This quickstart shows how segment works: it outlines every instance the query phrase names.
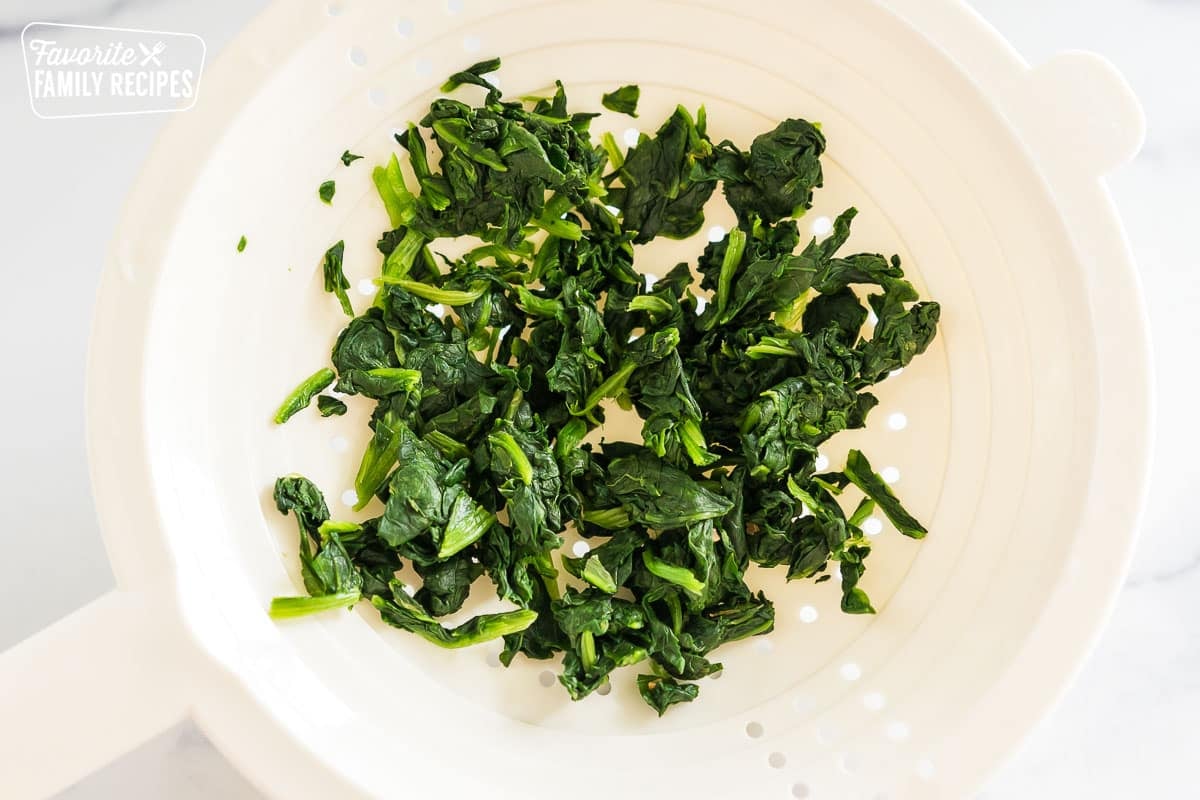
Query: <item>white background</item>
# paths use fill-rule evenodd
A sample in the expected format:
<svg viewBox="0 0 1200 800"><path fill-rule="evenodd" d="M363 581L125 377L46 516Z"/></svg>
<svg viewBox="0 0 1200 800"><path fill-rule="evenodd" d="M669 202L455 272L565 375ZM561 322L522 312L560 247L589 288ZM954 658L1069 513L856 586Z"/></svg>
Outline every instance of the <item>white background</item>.
<svg viewBox="0 0 1200 800"><path fill-rule="evenodd" d="M1196 721L1200 714L1200 555L1197 514L1184 493L1194 494L1200 289L1194 233L1200 221L1200 2L1185 0L974 0L974 5L1034 63L1061 49L1086 48L1104 53L1124 72L1144 101L1150 125L1143 155L1110 178L1139 261L1155 340L1160 434L1138 556L1107 633L1061 705L1032 735L1023 750L995 776L981 797L994 799L1200 797L1193 771L1200 744ZM6 648L113 586L90 500L83 439L83 375L92 301L105 248L124 196L162 120L153 116L56 121L38 120L29 109L19 45L19 29L32 19L195 32L208 40L210 60L264 0L0 0L0 150L5 179L0 194L0 359L5 388L0 393L0 576L0 649ZM65 793L71 800L253 798L260 797L190 725L183 725Z"/></svg>

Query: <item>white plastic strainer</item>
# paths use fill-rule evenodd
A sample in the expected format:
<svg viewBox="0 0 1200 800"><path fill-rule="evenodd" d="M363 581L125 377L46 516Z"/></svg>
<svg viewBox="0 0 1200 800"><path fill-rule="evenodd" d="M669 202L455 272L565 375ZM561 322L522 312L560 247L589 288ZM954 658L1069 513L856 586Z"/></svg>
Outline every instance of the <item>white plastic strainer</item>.
<svg viewBox="0 0 1200 800"><path fill-rule="evenodd" d="M99 293L89 383L90 446L98 507L120 589L0 658L0 784L6 797L40 796L62 786L189 713L249 778L274 797L629 798L964 798L1053 701L1089 647L1124 572L1141 498L1149 433L1146 333L1136 278L1101 176L1138 150L1143 118L1124 81L1100 58L1073 52L1031 70L964 5L953 0L700 1L456 0L429 2L280 2L258 19L207 73L199 103L166 130L129 202ZM279 429L268 418L281 396L319 365L344 317L320 287L319 254L342 237L353 284L378 272L374 240L386 224L368 175L395 147L390 134L421 113L445 75L491 53L504 56L500 85L515 97L562 78L575 105L598 107L601 92L632 81L644 87L639 120L607 115L595 124L618 134L656 125L676 103L708 106L711 135L744 143L787 115L821 120L830 142L825 187L804 223L823 236L832 217L851 204L861 209L850 248L901 254L920 291L943 304L941 334L930 352L885 386L869 431L840 436L825 457L838 467L847 447L862 445L932 532L922 544L905 539L879 519L864 585L881 613L871 619L840 614L835 585L784 584L780 570L754 574L779 607L777 633L720 650L724 675L704 682L700 701L656 719L621 675L610 693L573 704L530 662L499 670L492 648L445 653L381 624L371 608L280 625L265 616L270 597L297 591L295 528L268 501L273 478L298 469L325 488L337 516L363 444L363 409L325 421L306 413ZM639 253L639 268L655 274L699 252L701 238ZM316 185L332 177L339 187L332 208L317 201ZM337 160L346 147L368 159L346 169ZM731 225L716 206L709 226Z"/></svg>

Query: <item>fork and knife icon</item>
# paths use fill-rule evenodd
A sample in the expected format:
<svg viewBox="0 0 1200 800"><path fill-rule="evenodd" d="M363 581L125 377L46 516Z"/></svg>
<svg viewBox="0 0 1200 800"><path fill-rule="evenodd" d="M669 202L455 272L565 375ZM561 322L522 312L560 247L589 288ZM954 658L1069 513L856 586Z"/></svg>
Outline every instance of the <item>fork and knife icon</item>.
<svg viewBox="0 0 1200 800"><path fill-rule="evenodd" d="M166 50L166 43L159 41L154 44L152 48L143 43L138 43L138 46L144 56L139 65L143 67L149 65L152 61L155 66L162 66L159 56Z"/></svg>

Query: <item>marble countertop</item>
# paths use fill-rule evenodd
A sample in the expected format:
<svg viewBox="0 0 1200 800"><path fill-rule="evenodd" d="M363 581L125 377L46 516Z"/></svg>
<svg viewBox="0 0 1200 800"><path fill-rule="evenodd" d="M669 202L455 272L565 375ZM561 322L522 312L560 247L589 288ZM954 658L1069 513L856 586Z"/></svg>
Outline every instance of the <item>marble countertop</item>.
<svg viewBox="0 0 1200 800"><path fill-rule="evenodd" d="M1135 562L1107 631L1063 701L978 797L994 799L1180 797L1195 794L1196 779L1189 773L1200 742L1200 627L1189 621L1200 596L1200 515L1190 506L1197 436L1172 424L1190 418L1199 384L1193 355L1200 284L1195 244L1184 237L1200 214L1200 103L1192 99L1200 82L1200 3L1177 0L973 0L973 5L1034 63L1069 47L1096 50L1111 59L1131 81L1146 107L1150 134L1142 155L1109 178L1141 268L1156 348L1159 437L1152 469L1149 503ZM38 348L4 347L9 389L0 396L0 419L6 420L1 460L0 506L30 525L6 524L0 543L26 537L27 564L7 564L0 601L0 650L112 588L112 580L90 502L83 442L83 373L90 309L105 246L123 197L162 121L154 116L76 120L70 124L36 119L29 110L17 34L32 19L196 32L206 39L211 57L265 2L262 0L8 0L0 11L0 137L6 151L7 192L0 192L0 219L7 220L5 292L0 293L0 342L21 342L37 329ZM121 798L256 798L260 796L190 724L183 724L67 791L62 797L78 800ZM36 404L20 387L20 377L36 374L54 383L48 396L42 383Z"/></svg>

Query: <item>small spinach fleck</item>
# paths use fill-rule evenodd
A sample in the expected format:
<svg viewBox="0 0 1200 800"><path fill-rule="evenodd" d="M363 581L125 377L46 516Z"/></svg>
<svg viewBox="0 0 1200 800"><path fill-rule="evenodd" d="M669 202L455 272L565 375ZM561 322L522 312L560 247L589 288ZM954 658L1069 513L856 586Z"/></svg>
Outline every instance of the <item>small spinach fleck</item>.
<svg viewBox="0 0 1200 800"><path fill-rule="evenodd" d="M336 191L336 183L332 180L328 180L321 183L318 189L318 195L321 201L330 206Z"/></svg>

